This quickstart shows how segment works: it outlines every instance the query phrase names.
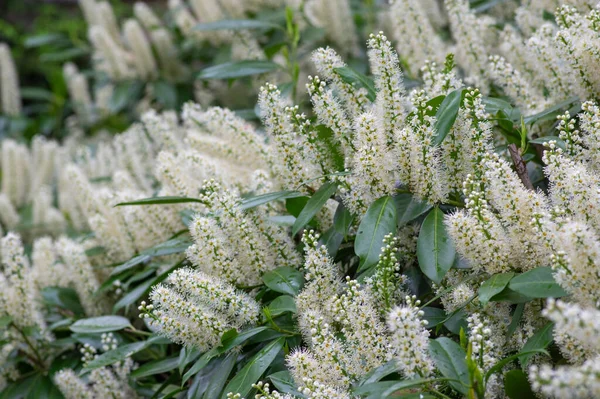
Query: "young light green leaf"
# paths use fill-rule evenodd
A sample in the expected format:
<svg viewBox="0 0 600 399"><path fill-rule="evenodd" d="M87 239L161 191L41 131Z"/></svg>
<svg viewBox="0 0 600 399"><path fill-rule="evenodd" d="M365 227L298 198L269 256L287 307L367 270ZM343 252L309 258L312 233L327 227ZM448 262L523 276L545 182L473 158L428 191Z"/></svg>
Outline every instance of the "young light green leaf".
<svg viewBox="0 0 600 399"><path fill-rule="evenodd" d="M448 235L444 223L444 213L436 206L428 215L423 222L417 242L417 255L419 266L423 273L429 278L436 283L440 283L448 271L453 265L456 253L454 245L451 239Z"/></svg>
<svg viewBox="0 0 600 399"><path fill-rule="evenodd" d="M481 285L479 289L479 300L482 305L485 306L493 296L501 292L502 292L514 275L513 271L512 272L504 273L495 274Z"/></svg>
<svg viewBox="0 0 600 399"><path fill-rule="evenodd" d="M538 267L516 276L510 280L508 287L512 290L532 298L546 298L550 297L555 298L568 295L568 294L554 279L552 269L548 267Z"/></svg>
<svg viewBox="0 0 600 399"><path fill-rule="evenodd" d="M290 267L280 267L264 274L262 278L265 285L274 291L286 294L293 296L297 295L302 287L304 279L304 275L299 271Z"/></svg>
<svg viewBox="0 0 600 399"><path fill-rule="evenodd" d="M70 330L76 333L99 333L117 331L129 327L131 324L127 318L120 316L109 315L111 316L102 316L85 319L80 319L70 326Z"/></svg>
<svg viewBox="0 0 600 399"><path fill-rule="evenodd" d="M545 325L532 336L526 342L522 349L522 352L526 352L538 349L545 349L552 342L553 338L553 331L554 323L550 322ZM532 355L527 355L520 358L520 361L523 368L526 368Z"/></svg>
<svg viewBox="0 0 600 399"><path fill-rule="evenodd" d="M374 265L378 262L384 237L388 234L396 232L396 224L397 212L392 196L385 196L374 202L368 209L359 226L354 248L356 253L360 258L360 262L359 271L363 271Z"/></svg>
<svg viewBox="0 0 600 399"><path fill-rule="evenodd" d="M334 68L334 70L342 79L345 82L352 85L356 84L366 89L368 94L367 96L371 102L375 101L376 95L375 87L373 82L371 79L364 75L347 66L343 67Z"/></svg>
<svg viewBox="0 0 600 399"><path fill-rule="evenodd" d="M430 353L437 367L444 376L457 381L450 381L449 384L457 391L465 395L468 393L469 379L466 361L465 362L466 354L459 344L446 337L442 337L435 340L430 340Z"/></svg>
<svg viewBox="0 0 600 399"><path fill-rule="evenodd" d="M250 360L228 384L222 394L221 399L226 399L229 392L239 393L243 396L247 395L252 390L252 384L257 382L282 349L286 338L281 337L273 341L262 349L254 356Z"/></svg>
<svg viewBox="0 0 600 399"><path fill-rule="evenodd" d="M281 68L279 65L271 61L263 60L242 60L244 61L229 62L209 67L201 71L196 77L200 79L233 79L250 76L271 72Z"/></svg>
<svg viewBox="0 0 600 399"><path fill-rule="evenodd" d="M310 198L296 219L292 228L292 235L296 235L320 210L330 198L337 190L337 183L331 182L327 182L320 187Z"/></svg>
<svg viewBox="0 0 600 399"><path fill-rule="evenodd" d="M434 127L436 132L436 135L432 141L432 145L436 146L441 144L452 127L458 115L464 89L461 88L449 93L442 102L436 114L436 122Z"/></svg>

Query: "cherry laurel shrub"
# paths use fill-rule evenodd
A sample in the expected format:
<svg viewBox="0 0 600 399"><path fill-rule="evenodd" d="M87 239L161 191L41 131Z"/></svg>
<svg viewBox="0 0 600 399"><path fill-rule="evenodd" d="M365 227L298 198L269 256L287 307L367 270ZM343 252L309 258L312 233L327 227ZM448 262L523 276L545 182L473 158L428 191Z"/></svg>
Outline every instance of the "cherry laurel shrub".
<svg viewBox="0 0 600 399"><path fill-rule="evenodd" d="M134 5L135 16L120 27L108 2L81 0L97 70L108 76L108 87L121 81L161 79L186 85L196 63L179 56L189 45L230 46L233 61L205 67L198 77L243 78L258 98L255 110L230 110L227 98L202 85L199 103L188 101L177 111L155 105L150 94L134 122L122 133L89 138L80 132L95 122L102 108L89 92L87 77L73 64L64 65L66 81L76 106L73 133L60 143L37 136L28 144L13 136L1 142L0 245L0 398L308 398L591 398L600 396L600 113L600 5L584 0L465 1L397 0L386 3L312 0L287 2L218 0L169 1L171 25L144 3ZM16 70L8 46L0 46L1 111L13 117L22 111ZM235 93L238 85L216 80L223 90ZM319 31L317 42L300 40ZM257 68L272 63L283 71Z"/></svg>

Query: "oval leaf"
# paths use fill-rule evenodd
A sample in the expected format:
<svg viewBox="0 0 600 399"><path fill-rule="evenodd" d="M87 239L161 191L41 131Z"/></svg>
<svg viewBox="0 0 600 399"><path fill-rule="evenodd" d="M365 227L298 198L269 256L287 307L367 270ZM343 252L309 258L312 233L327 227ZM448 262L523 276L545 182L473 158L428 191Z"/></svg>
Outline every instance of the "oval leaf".
<svg viewBox="0 0 600 399"><path fill-rule="evenodd" d="M74 324L70 326L70 330L77 333L100 333L120 330L130 326L130 322L127 318L120 316L102 316L98 317L78 320Z"/></svg>
<svg viewBox="0 0 600 399"><path fill-rule="evenodd" d="M389 196L385 196L374 202L369 208L359 226L354 248L356 253L360 258L360 264L359 271L363 271L374 265L378 262L384 237L388 234L396 232L396 217L397 213L393 198Z"/></svg>
<svg viewBox="0 0 600 399"><path fill-rule="evenodd" d="M292 228L292 234L295 235L314 217L337 190L337 183L327 182L320 187L310 198L296 219Z"/></svg>
<svg viewBox="0 0 600 399"><path fill-rule="evenodd" d="M436 283L440 283L448 271L453 265L456 253L454 245L447 233L444 223L444 213L436 206L428 215L423 222L417 242L417 255L420 269L429 278Z"/></svg>
<svg viewBox="0 0 600 399"><path fill-rule="evenodd" d="M509 286L510 289L524 295L534 298L546 298L550 297L555 298L568 295L563 288L559 286L554 279L552 269L548 267L539 267L516 276L510 281Z"/></svg>
<svg viewBox="0 0 600 399"><path fill-rule="evenodd" d="M271 316L275 317L282 314L286 312L296 313L297 311L296 305L293 297L286 295L281 295L273 300L268 307L270 311Z"/></svg>
<svg viewBox="0 0 600 399"><path fill-rule="evenodd" d="M264 274L262 278L265 285L274 291L294 296L297 295L302 287L304 279L304 275L299 271L290 267L280 267Z"/></svg>
<svg viewBox="0 0 600 399"><path fill-rule="evenodd" d="M508 273L504 273L496 274L482 284L479 289L479 300L482 305L485 306L493 296L501 292L502 292L514 275L513 271Z"/></svg>
<svg viewBox="0 0 600 399"><path fill-rule="evenodd" d="M545 325L532 336L526 342L522 349L522 352L528 352L534 350L540 350L544 349L552 342L553 338L553 330L554 324L551 322ZM531 359L532 355L525 355L520 358L521 363L523 368L526 368L530 359Z"/></svg>
<svg viewBox="0 0 600 399"><path fill-rule="evenodd" d="M426 202L420 201L414 198L412 194L408 193L403 193L393 197L397 208L397 222L398 228L400 228L428 211L432 206Z"/></svg>
<svg viewBox="0 0 600 399"><path fill-rule="evenodd" d="M274 62L263 60L242 60L244 61L229 62L206 68L199 73L197 77L200 79L232 79L261 74L274 71L280 68L280 66Z"/></svg>
<svg viewBox="0 0 600 399"><path fill-rule="evenodd" d="M255 355L229 383L223 393L220 399L226 399L229 392L239 393L243 396L247 395L252 389L252 384L256 383L273 361L282 349L286 338L279 338L266 346Z"/></svg>
<svg viewBox="0 0 600 399"><path fill-rule="evenodd" d="M458 89L448 94L442 102L436 114L436 122L434 127L436 132L436 135L432 141L432 145L436 146L441 144L453 125L457 117L459 110L464 89Z"/></svg>
<svg viewBox="0 0 600 399"><path fill-rule="evenodd" d="M468 391L469 379L466 361L466 354L459 344L446 337L442 337L435 340L430 340L430 353L436 365L444 377L459 381L450 381L449 384L456 390L461 393L466 395Z"/></svg>

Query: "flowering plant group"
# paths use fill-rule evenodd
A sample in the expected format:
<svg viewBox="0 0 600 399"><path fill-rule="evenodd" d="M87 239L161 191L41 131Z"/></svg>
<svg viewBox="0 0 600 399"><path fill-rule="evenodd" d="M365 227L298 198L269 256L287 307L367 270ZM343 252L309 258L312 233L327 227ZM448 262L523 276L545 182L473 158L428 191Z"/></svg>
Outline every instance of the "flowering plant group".
<svg viewBox="0 0 600 399"><path fill-rule="evenodd" d="M135 16L119 26L108 2L81 0L94 52L94 68L107 80L92 97L86 76L73 64L64 65L65 77L74 106L73 133L60 143L37 136L29 144L7 137L1 144L0 245L0 373L4 397L109 398L348 398L591 398L600 396L600 207L600 74L600 4L584 0L466 1L396 0L386 4L340 0L287 1L284 10L277 1L189 0L168 1L175 31L142 2L134 6ZM101 92L126 81L186 83L192 71L177 35L196 48L230 46L231 60L201 69L195 82L196 99L173 111L155 103L151 91L136 104L140 116L121 134L89 138L84 132L102 116ZM2 111L13 116L21 111L15 69L7 47L0 47ZM230 93L258 96L256 109L237 111ZM322 35L315 41L300 39L316 29ZM262 17L279 10L283 19Z"/></svg>

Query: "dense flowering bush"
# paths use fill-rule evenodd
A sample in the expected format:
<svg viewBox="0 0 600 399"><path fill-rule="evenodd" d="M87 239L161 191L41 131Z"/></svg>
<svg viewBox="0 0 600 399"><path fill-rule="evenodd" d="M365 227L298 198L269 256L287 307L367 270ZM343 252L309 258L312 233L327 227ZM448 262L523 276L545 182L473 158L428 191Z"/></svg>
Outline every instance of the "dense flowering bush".
<svg viewBox="0 0 600 399"><path fill-rule="evenodd" d="M142 2L120 28L108 2L81 0L93 53L95 95L90 94L88 77L70 62L63 70L75 110L70 133L61 143L37 136L28 144L12 136L1 143L0 244L0 380L4 397L109 398L368 398L591 398L600 396L600 177L600 74L600 4L584 0L467 1L397 0L391 2L226 0L169 1L168 22ZM114 92L124 83L145 85L130 128L114 136L85 134L115 103ZM12 118L22 112L17 74L7 45L0 46L1 111ZM194 86L196 98L173 111L156 100L154 88ZM231 50L226 62L217 53L198 74L193 69L208 62L202 51L221 46ZM235 109L239 94L257 99L256 109ZM320 33L315 41L300 38Z"/></svg>

